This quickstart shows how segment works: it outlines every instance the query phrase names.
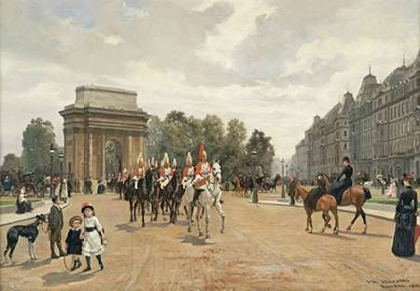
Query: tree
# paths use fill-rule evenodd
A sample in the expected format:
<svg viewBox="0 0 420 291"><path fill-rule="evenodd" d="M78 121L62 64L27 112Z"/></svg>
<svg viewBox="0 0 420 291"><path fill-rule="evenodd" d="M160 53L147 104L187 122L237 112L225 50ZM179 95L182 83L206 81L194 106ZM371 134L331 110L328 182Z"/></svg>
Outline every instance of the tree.
<svg viewBox="0 0 420 291"><path fill-rule="evenodd" d="M52 145L56 150L58 147L55 142L55 136L53 126L51 122L46 120L45 121L41 118L37 118L30 121L23 133L22 147L23 146L22 162L24 170L36 173L37 175L48 174L50 170L50 146ZM59 153L56 151L54 162L57 166L59 162L57 157Z"/></svg>
<svg viewBox="0 0 420 291"><path fill-rule="evenodd" d="M246 146L246 152L247 150L246 159L248 161L252 161L253 157L252 156L252 151L257 151L255 159L258 165L262 166L263 172L271 174L271 167L275 153L273 145L270 143L271 137L265 135L265 133L256 129L255 129L252 134Z"/></svg>
<svg viewBox="0 0 420 291"><path fill-rule="evenodd" d="M226 179L230 179L237 171L243 167L243 162L245 154L245 150L246 130L245 126L243 122L237 119L233 119L228 122L227 133L225 139L221 158L220 159L223 166L223 172L226 177Z"/></svg>
<svg viewBox="0 0 420 291"><path fill-rule="evenodd" d="M0 168L1 171L3 171L12 172L10 171L18 172L21 167L21 158L12 153L10 153L5 156L4 157L4 161Z"/></svg>
<svg viewBox="0 0 420 291"><path fill-rule="evenodd" d="M214 160L220 159L223 153L224 137L224 125L222 120L218 116L214 115L206 115L202 122L204 142L207 154L210 162Z"/></svg>
<svg viewBox="0 0 420 291"><path fill-rule="evenodd" d="M147 157L151 158L153 157L157 159L163 150L163 123L159 118L158 116L152 116L149 120L147 137Z"/></svg>

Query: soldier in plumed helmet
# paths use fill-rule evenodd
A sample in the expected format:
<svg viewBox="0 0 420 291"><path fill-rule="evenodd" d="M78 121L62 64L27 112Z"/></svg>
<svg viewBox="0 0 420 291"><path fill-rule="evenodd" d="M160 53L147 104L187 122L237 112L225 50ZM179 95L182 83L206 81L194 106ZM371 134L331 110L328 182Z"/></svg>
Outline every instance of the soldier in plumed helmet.
<svg viewBox="0 0 420 291"><path fill-rule="evenodd" d="M203 191L205 191L206 187L207 187L210 176L211 171L211 167L209 163L207 161L207 154L205 150L204 145L200 145L198 153L199 161L199 162L196 167L195 171L194 186L195 190L194 197L192 204L194 205L195 202Z"/></svg>

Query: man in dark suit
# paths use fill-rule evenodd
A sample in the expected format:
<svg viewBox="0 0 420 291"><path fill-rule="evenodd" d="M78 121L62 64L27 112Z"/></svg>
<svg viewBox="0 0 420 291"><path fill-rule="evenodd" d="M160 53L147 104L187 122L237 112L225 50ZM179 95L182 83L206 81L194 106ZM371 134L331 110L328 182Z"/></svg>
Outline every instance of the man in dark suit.
<svg viewBox="0 0 420 291"><path fill-rule="evenodd" d="M61 241L61 233L63 226L63 214L62 210L59 205L60 202L58 196L53 196L52 200L53 204L50 210L49 216L48 216L50 235L50 240L51 258L56 259L66 255L62 248ZM56 243L59 250L59 257L55 252L54 246Z"/></svg>

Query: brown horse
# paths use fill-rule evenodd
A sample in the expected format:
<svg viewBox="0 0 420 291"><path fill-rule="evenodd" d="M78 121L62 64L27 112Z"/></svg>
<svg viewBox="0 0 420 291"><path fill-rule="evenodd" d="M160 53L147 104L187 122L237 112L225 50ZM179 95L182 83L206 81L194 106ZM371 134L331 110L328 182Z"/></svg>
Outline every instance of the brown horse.
<svg viewBox="0 0 420 291"><path fill-rule="evenodd" d="M313 228L311 215L315 212L322 211L322 216L324 220L324 226L320 233L324 233L327 227L331 228L330 222L331 218L329 214L330 210L334 216L335 224L333 231L334 234L338 234L339 230L339 224L337 204L336 199L332 195L326 194L322 195L317 201L314 209L310 207L308 202L309 190L305 188L300 185L298 179L292 179L289 185L289 195L294 197L297 201L301 197L304 202L304 207L307 214L307 222L306 231L312 234ZM324 187L320 186L325 189L325 184ZM321 191L324 193L326 191Z"/></svg>
<svg viewBox="0 0 420 291"><path fill-rule="evenodd" d="M363 205L364 205L366 201L372 197L369 189L365 187L359 185L355 185L345 191L342 195L341 204L340 202L339 206L343 206L354 205L356 209L356 212L355 216L347 228L347 231L350 231L357 218L361 215L364 223L364 229L362 233L366 234L367 230L366 215L363 209ZM319 175L323 178L323 179L327 188L327 190L331 189L332 183L327 175L323 173Z"/></svg>

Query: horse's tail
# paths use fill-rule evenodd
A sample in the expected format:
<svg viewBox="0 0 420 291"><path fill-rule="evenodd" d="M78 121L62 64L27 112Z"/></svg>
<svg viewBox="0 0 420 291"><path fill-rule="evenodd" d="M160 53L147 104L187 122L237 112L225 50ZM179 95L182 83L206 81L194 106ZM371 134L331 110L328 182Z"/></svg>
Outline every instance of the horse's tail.
<svg viewBox="0 0 420 291"><path fill-rule="evenodd" d="M370 192L369 188L365 187L363 187L364 192L365 196L365 199L368 200L372 198L371 192Z"/></svg>

